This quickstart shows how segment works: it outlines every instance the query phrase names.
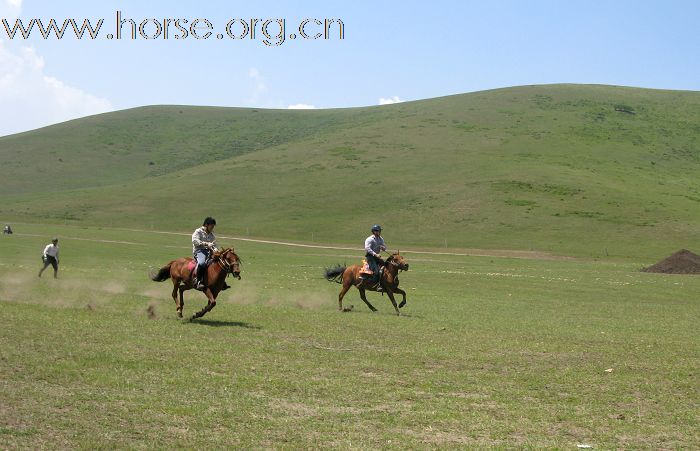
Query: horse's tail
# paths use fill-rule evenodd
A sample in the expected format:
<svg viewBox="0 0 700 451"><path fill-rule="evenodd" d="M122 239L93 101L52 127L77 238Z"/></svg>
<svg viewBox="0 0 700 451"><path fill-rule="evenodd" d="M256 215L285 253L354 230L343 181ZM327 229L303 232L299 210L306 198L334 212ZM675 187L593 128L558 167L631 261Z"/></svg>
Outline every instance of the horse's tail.
<svg viewBox="0 0 700 451"><path fill-rule="evenodd" d="M347 266L338 265L333 268L325 268L325 278L329 281L338 283L342 283L342 276Z"/></svg>
<svg viewBox="0 0 700 451"><path fill-rule="evenodd" d="M166 280L170 278L171 276L170 269L173 262L170 262L165 266L159 269L157 273L151 273L150 276L151 280L155 281L156 282L161 282Z"/></svg>

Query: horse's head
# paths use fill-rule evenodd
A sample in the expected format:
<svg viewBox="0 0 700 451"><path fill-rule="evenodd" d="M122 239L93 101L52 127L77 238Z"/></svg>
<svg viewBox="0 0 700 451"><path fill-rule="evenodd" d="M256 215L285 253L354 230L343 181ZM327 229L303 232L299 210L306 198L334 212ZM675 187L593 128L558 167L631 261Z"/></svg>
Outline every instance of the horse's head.
<svg viewBox="0 0 700 451"><path fill-rule="evenodd" d="M222 263L223 269L228 273L232 274L236 278L240 280L241 279L240 272L240 267L241 261L237 254L235 253L233 248L228 248L221 251L218 256Z"/></svg>
<svg viewBox="0 0 700 451"><path fill-rule="evenodd" d="M393 253L390 257L387 258L386 263L396 266L399 270L408 271L409 267L408 262L407 264L405 260L398 251Z"/></svg>

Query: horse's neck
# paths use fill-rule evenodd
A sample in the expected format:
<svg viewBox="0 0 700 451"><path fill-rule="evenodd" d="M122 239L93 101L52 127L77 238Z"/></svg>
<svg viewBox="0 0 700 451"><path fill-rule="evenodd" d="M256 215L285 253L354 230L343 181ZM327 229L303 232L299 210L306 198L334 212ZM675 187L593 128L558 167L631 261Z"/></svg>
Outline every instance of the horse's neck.
<svg viewBox="0 0 700 451"><path fill-rule="evenodd" d="M395 265L390 261L384 266L384 269L385 273L395 276L398 272L398 267Z"/></svg>
<svg viewBox="0 0 700 451"><path fill-rule="evenodd" d="M219 279L226 277L226 274L221 267L221 265L216 260L209 266L210 276L210 283L216 283Z"/></svg>

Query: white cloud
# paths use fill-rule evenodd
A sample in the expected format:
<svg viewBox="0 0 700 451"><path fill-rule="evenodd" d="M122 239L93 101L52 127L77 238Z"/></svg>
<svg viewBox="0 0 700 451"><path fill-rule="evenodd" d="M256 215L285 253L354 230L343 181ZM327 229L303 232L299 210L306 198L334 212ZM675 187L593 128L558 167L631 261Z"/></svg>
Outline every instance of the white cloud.
<svg viewBox="0 0 700 451"><path fill-rule="evenodd" d="M59 80L44 73L44 60L34 49L26 47L11 50L4 42L0 41L0 114L0 136L33 129L76 118L114 110L108 99L100 98L68 85Z"/></svg>
<svg viewBox="0 0 700 451"><path fill-rule="evenodd" d="M21 9L22 4L22 0L0 0L0 17L11 21L15 19L19 16Z"/></svg>
<svg viewBox="0 0 700 451"><path fill-rule="evenodd" d="M402 102L402 100L397 96L392 96L394 97L386 98L380 98L379 101L379 105L386 105L398 103Z"/></svg>
<svg viewBox="0 0 700 451"><path fill-rule="evenodd" d="M249 101L253 105L257 104L260 99L260 96L265 92L267 88L263 78L259 71L255 68L250 68L248 74L249 78L253 80L253 87Z"/></svg>
<svg viewBox="0 0 700 451"><path fill-rule="evenodd" d="M0 13L5 14L6 12L16 10L18 13L21 8L22 4L22 0L0 0Z"/></svg>
<svg viewBox="0 0 700 451"><path fill-rule="evenodd" d="M298 103L300 104L293 104L288 106L288 109L316 109L316 106L308 104Z"/></svg>

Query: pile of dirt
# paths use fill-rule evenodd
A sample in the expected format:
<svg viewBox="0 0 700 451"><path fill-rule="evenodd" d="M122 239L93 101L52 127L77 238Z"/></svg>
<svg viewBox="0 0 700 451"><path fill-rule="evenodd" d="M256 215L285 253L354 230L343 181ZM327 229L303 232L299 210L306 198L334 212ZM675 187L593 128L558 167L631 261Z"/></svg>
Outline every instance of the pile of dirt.
<svg viewBox="0 0 700 451"><path fill-rule="evenodd" d="M677 274L700 274L700 256L686 249L682 249L663 260L651 266L640 270L643 272Z"/></svg>

